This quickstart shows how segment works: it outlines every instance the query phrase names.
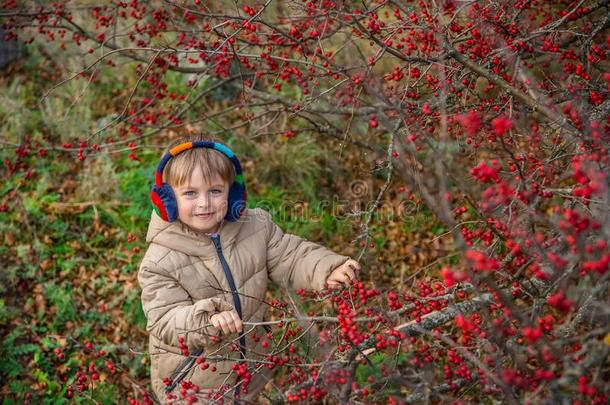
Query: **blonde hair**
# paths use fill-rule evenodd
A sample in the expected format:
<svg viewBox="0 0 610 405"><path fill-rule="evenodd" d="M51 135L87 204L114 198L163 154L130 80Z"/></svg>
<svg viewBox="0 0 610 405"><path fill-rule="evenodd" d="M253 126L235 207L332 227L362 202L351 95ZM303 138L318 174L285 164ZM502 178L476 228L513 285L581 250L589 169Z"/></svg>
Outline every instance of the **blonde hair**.
<svg viewBox="0 0 610 405"><path fill-rule="evenodd" d="M227 156L220 152L209 148L194 148L182 152L170 159L163 171L163 178L166 183L173 187L181 186L190 181L193 172L198 169L202 171L204 178L211 179L218 176L232 186L235 179L235 169L233 164ZM171 143L168 147L167 151L180 144L195 141L205 141L214 142L214 140L200 135L198 136L189 136L181 138Z"/></svg>

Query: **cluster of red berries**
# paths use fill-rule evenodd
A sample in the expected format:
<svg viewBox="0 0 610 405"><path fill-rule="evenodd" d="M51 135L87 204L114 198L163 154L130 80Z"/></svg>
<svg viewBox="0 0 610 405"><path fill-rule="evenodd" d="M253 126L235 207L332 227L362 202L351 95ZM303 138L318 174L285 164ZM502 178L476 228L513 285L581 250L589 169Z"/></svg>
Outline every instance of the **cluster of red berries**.
<svg viewBox="0 0 610 405"><path fill-rule="evenodd" d="M578 392L582 395L589 398L594 405L599 405L608 403L608 396L605 394L598 391L595 386L588 384L589 380L587 376L580 376L578 379ZM573 405L581 405L587 402L575 401L574 400Z"/></svg>
<svg viewBox="0 0 610 405"><path fill-rule="evenodd" d="M234 363L231 368L236 373L237 377L237 382L241 384L241 392L245 394L248 392L248 387L250 382L252 378L252 374L248 368L247 363L243 362L239 363Z"/></svg>
<svg viewBox="0 0 610 405"><path fill-rule="evenodd" d="M193 383L189 380L184 380L180 382L179 398L188 404L192 404L198 402L197 393L198 395L200 391L200 387ZM174 400L178 399L177 395L169 392L166 396L167 401L168 399L168 404L172 404ZM163 383L167 386L171 384L170 378L164 378Z"/></svg>
<svg viewBox="0 0 610 405"><path fill-rule="evenodd" d="M153 405L154 403L152 399L150 397L148 392L144 390L140 390L139 393L142 398L141 400L137 400L137 399L130 396L128 396L127 400L129 404L130 405Z"/></svg>
<svg viewBox="0 0 610 405"><path fill-rule="evenodd" d="M358 324L353 319L357 314L357 310L368 302L369 298L376 296L378 292L374 290L370 290L365 287L363 282L357 282L351 288L345 289L339 293L332 296L331 300L337 307L340 335L348 344L339 346L338 351L343 351L351 345L359 345L369 337L369 333L364 333L360 330Z"/></svg>
<svg viewBox="0 0 610 405"><path fill-rule="evenodd" d="M187 357L190 353L186 344L183 336L179 336L178 339L178 344L183 356Z"/></svg>
<svg viewBox="0 0 610 405"><path fill-rule="evenodd" d="M65 354L62 350L61 348L57 347L53 350L53 352L60 361L63 361L65 358Z"/></svg>
<svg viewBox="0 0 610 405"><path fill-rule="evenodd" d="M286 398L289 403L293 403L304 402L310 400L316 401L321 401L329 394L326 390L315 385L312 385L309 389L303 388L291 393L286 393Z"/></svg>

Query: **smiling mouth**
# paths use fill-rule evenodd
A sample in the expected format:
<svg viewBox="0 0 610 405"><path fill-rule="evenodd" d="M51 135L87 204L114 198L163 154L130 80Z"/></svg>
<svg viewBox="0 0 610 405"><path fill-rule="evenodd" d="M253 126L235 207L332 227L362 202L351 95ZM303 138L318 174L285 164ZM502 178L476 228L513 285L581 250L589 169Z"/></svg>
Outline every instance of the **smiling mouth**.
<svg viewBox="0 0 610 405"><path fill-rule="evenodd" d="M211 216L214 213L206 213L204 214L196 214L197 217L206 217L206 218Z"/></svg>

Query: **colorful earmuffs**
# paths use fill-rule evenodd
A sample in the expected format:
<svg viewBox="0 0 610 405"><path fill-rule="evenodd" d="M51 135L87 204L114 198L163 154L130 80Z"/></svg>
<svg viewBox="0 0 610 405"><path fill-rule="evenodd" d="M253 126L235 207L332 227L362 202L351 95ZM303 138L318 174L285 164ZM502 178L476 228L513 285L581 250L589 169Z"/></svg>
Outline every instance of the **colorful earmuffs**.
<svg viewBox="0 0 610 405"><path fill-rule="evenodd" d="M178 218L177 201L172 187L168 184L163 182L163 171L170 159L187 150L195 148L208 148L216 150L229 158L235 167L235 180L230 188L228 196L228 208L225 219L229 221L234 221L240 218L246 205L247 193L240 163L235 154L225 145L217 142L201 141L194 141L180 144L174 147L166 154L163 157L157 168L155 183L151 192L151 200L158 215L164 220L168 222L173 222Z"/></svg>

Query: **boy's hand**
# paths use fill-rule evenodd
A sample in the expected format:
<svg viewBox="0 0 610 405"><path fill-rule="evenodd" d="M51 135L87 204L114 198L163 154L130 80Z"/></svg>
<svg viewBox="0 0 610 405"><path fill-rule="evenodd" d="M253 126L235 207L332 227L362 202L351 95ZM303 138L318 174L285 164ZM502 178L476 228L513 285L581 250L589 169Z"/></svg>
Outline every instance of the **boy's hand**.
<svg viewBox="0 0 610 405"><path fill-rule="evenodd" d="M345 285L353 283L357 281L357 275L360 269L360 265L356 260L350 259L343 264L344 265L339 266L333 270L326 281L329 287L334 289L339 287L345 284Z"/></svg>
<svg viewBox="0 0 610 405"><path fill-rule="evenodd" d="M210 322L216 329L220 331L225 335L241 332L243 327L242 321L239 316L235 310L231 310L229 311L225 311L215 314L210 317Z"/></svg>

